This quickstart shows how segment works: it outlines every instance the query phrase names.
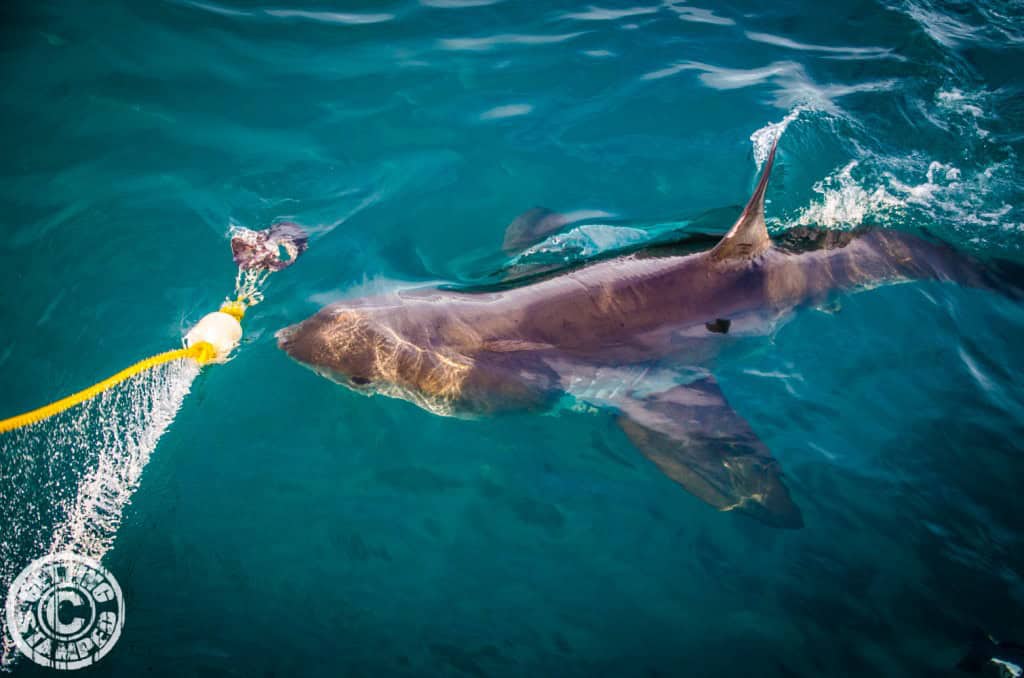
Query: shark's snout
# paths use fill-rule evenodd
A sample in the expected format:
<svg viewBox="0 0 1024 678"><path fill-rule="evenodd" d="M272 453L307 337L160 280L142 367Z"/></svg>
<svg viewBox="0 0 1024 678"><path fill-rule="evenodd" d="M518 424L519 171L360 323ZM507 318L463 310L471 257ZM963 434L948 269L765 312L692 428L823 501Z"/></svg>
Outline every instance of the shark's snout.
<svg viewBox="0 0 1024 678"><path fill-rule="evenodd" d="M286 351L290 345L298 325L296 324L281 329L276 332L275 335L279 348Z"/></svg>
<svg viewBox="0 0 1024 678"><path fill-rule="evenodd" d="M279 348L287 353L290 357L303 364L310 365L313 359L313 353L310 349L311 347L308 341L304 342L300 341L300 337L303 323L299 323L284 328L278 331L275 336Z"/></svg>
<svg viewBox="0 0 1024 678"><path fill-rule="evenodd" d="M275 335L280 348L297 361L310 367L323 376L357 391L368 391L380 377L379 361L381 342L358 313L346 311L332 311L329 318L318 314L300 323L279 330Z"/></svg>

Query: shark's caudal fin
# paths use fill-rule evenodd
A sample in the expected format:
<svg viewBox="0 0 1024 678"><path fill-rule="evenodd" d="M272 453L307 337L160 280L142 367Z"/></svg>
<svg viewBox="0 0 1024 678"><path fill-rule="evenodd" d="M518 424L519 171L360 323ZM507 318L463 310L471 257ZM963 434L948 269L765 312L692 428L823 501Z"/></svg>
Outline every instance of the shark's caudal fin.
<svg viewBox="0 0 1024 678"><path fill-rule="evenodd" d="M735 224L709 254L716 261L753 258L767 250L771 244L764 217L764 199L776 152L778 138L777 136L763 168L759 182L745 209Z"/></svg>

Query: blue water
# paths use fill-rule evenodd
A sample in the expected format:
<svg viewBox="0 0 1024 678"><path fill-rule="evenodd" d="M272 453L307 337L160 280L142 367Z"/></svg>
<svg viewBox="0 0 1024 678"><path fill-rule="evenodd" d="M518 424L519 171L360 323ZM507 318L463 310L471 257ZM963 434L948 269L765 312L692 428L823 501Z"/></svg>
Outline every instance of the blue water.
<svg viewBox="0 0 1024 678"><path fill-rule="evenodd" d="M1024 642L1024 405L1021 303L986 291L919 282L843 298L839 308L803 311L768 337L743 340L714 366L725 394L779 460L807 527L783 532L705 507L646 462L608 417L574 414L467 421L436 417L405 402L356 396L292 362L276 348L272 333L336 299L404 281L475 281L500 265L503 228L527 207L588 212L622 239L747 200L767 134L785 126L766 213L773 233L804 224L840 229L864 224L931 233L974 255L1024 261L1024 6L1019 1L839 0L834 2L586 3L465 0L254 5L223 1L101 2L4 4L0 12L0 163L1 417L38 406L180 342L183 332L233 290L227 230L293 219L312 231L309 253L269 282L265 302L250 311L237 359L202 373L151 454L133 457L140 479L100 551L125 592L127 620L120 643L89 675L806 676L947 675L976 627ZM112 445L97 422L138 405L126 394L5 440L0 458L0 584L46 550L90 465ZM45 673L24 659L8 667L18 676Z"/></svg>

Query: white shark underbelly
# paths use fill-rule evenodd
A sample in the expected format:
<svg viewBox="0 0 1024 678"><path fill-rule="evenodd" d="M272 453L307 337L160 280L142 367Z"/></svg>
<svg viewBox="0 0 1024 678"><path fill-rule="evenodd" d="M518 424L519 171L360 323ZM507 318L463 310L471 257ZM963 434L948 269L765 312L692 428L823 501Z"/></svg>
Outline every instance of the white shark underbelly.
<svg viewBox="0 0 1024 678"><path fill-rule="evenodd" d="M708 370L698 367L664 367L649 365L634 365L621 367L591 366L553 360L547 364L558 373L562 396L556 403L552 413L564 410L579 411L589 411L596 408L613 407L624 398L635 398L660 393L681 385L687 384L707 376Z"/></svg>

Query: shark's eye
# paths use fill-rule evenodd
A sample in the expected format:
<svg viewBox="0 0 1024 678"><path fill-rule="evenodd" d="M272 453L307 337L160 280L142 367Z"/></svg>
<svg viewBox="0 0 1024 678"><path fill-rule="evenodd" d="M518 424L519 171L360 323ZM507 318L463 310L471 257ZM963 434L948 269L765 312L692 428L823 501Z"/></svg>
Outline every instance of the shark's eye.
<svg viewBox="0 0 1024 678"><path fill-rule="evenodd" d="M364 377L353 376L349 378L353 384L360 386L366 385L370 383L370 380Z"/></svg>

